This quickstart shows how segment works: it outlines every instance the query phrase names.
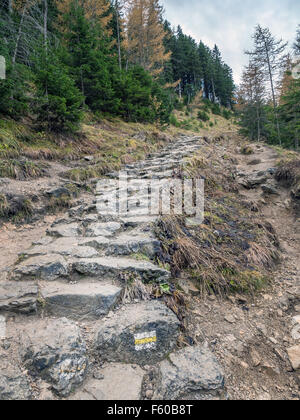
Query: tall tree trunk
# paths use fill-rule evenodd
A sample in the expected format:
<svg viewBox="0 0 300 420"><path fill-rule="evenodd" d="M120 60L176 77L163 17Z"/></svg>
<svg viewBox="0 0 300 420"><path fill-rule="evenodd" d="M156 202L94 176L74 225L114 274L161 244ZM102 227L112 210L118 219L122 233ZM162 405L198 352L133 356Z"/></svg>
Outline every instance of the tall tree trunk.
<svg viewBox="0 0 300 420"><path fill-rule="evenodd" d="M215 103L216 98L215 91L215 87L213 79L211 81L212 85L213 99L213 103Z"/></svg>
<svg viewBox="0 0 300 420"><path fill-rule="evenodd" d="M116 0L115 9L116 13L117 29L117 38L118 52L119 66L120 70L122 70L122 66L121 49L121 44L120 27L120 21L119 6L119 2L120 1Z"/></svg>
<svg viewBox="0 0 300 420"><path fill-rule="evenodd" d="M14 50L12 58L12 70L14 70L19 46L20 41L22 33L22 29L25 17L27 6L28 1L26 1L24 5L22 13L21 18L19 25L18 32L17 36Z"/></svg>
<svg viewBox="0 0 300 420"><path fill-rule="evenodd" d="M48 52L48 11L48 0L44 0L44 40L45 56L46 62L47 64L48 56L47 58ZM45 95L48 102L48 86L46 81L45 91Z"/></svg>
<svg viewBox="0 0 300 420"><path fill-rule="evenodd" d="M259 143L260 141L261 131L260 122L260 118L259 107L258 105L256 109L257 111L257 139Z"/></svg>
<svg viewBox="0 0 300 420"><path fill-rule="evenodd" d="M269 52L268 47L265 40L265 47L267 60L269 75L271 87L272 97L274 113L275 118L276 122L276 126L279 143L280 145L282 144L281 137L279 122L277 108L277 103L275 93L273 77L273 74L271 66Z"/></svg>
<svg viewBox="0 0 300 420"><path fill-rule="evenodd" d="M19 45L22 33L23 23L24 23L25 15L27 7L28 0L24 3L24 4L20 21L15 46L12 57L12 67L11 76L13 77L14 75L16 62ZM13 101L14 97L14 88L12 87L10 99L11 100Z"/></svg>

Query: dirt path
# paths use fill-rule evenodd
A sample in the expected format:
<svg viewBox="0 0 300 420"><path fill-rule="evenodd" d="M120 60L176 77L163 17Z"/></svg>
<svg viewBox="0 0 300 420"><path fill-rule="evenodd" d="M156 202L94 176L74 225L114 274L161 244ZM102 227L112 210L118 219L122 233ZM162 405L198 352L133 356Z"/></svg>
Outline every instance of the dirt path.
<svg viewBox="0 0 300 420"><path fill-rule="evenodd" d="M226 389L229 398L234 400L243 399L251 400L270 399L300 399L299 389L300 381L299 372L293 371L288 354L288 349L299 344L300 330L295 323L295 316L300 315L300 295L299 284L300 262L300 223L292 209L289 191L279 186L272 177L268 177L269 192L265 195L260 184L250 189L243 188L242 184L251 177L263 177L263 173L275 167L278 156L273 149L260 145L251 145L255 153L248 156L242 155L237 148L237 143L233 140L216 145L214 152L221 156L227 153L238 162L235 169L240 181L240 193L248 202L256 205L260 210L263 221L270 222L276 231L282 248L282 262L274 273L272 284L267 290L254 298L234 295L225 299L212 296L205 298L193 298L192 313L190 321L191 335L200 343L206 342L225 370ZM53 226L53 234L60 229L57 247L48 252L61 255L52 266L65 268L65 260L69 253L75 253L71 258L79 258L76 254L79 250L77 242L78 226L86 232L92 228L96 229L95 233L86 235L89 242L85 251L94 254L100 252L97 247L101 245L101 270L107 269L106 275L124 270L126 274L133 267L148 275L153 275L161 269L144 262L133 258L133 251L127 245L135 240L139 247L145 246L149 252L149 245L154 246L156 242L144 225L145 220L135 220L135 225L131 226L132 221L122 221L127 231L116 233L121 236L116 240L108 229L114 229L117 223L94 223L98 216L90 213L89 206L82 202L87 212L75 214ZM8 269L18 258L18 253L29 248L32 242L44 236L53 221L53 216L47 216L44 220L32 225L17 228L9 224L0 231L0 275L4 276ZM165 171L170 171L169 165L178 165L182 159L180 148L185 147L187 155L200 148L202 140L185 138L178 142L178 149L169 147L169 155L164 152L153 157L148 161L133 166L130 170L136 177L143 169L149 176L161 174L162 166ZM79 288L77 279L66 285L65 294L69 296L69 288ZM49 262L42 246L39 248L41 265L44 257L46 267ZM78 224L73 246L70 250L70 236L74 235L74 222ZM93 273L95 261L86 268L88 276ZM91 320L91 325L82 323L81 328L86 332L95 323ZM85 282L83 287L75 297L88 293ZM94 362L94 379L98 369L96 358ZM96 236L101 243L96 244L89 238ZM119 307L118 316L128 309ZM59 308L65 316L69 308ZM117 366L116 382L119 378L120 366ZM52 294L63 293L59 287ZM11 320L11 328L15 329L16 324ZM139 396L142 382L137 385ZM39 326L40 319L32 317ZM85 310L84 305L78 309L77 305L76 310ZM36 394L37 398L41 398L40 390ZM132 260L125 261L123 254ZM140 377L143 378L145 372L140 371ZM92 255L80 255L84 259ZM117 276L112 285L117 285ZM104 240L101 235L112 239ZM114 263L114 271L109 270ZM22 328L23 318L19 319ZM96 286L92 280L91 288ZM105 323L111 322L109 316ZM124 267L119 264L122 259ZM47 286L53 284L51 279ZM89 276L86 281L91 281Z"/></svg>
<svg viewBox="0 0 300 420"><path fill-rule="evenodd" d="M293 372L287 353L287 349L299 343L296 332L300 330L294 323L293 317L300 315L300 222L291 209L291 200L289 191L280 187L274 182L274 186L278 191L278 195L264 195L260 187L249 190L241 187L240 193L248 200L256 203L260 208L265 221L269 221L276 230L282 249L282 263L274 274L272 287L253 300L231 296L228 301L212 297L205 301L197 301L194 308L194 312L197 316L198 333L214 350L226 371L226 383L230 399L246 399L250 400L265 399L299 399L300 395L299 391L300 379L299 373ZM252 145L255 153L248 157L236 154L238 161L237 171L243 176L249 176L260 171L265 171L275 166L279 156L272 149L264 146Z"/></svg>

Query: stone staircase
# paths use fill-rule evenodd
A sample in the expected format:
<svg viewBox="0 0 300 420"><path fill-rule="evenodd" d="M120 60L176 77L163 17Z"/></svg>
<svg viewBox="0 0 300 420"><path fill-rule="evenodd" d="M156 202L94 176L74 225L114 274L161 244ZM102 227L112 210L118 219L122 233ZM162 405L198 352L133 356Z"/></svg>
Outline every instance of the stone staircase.
<svg viewBox="0 0 300 420"><path fill-rule="evenodd" d="M130 372L133 365L145 366L156 364L165 359L169 353L175 350L180 330L180 324L176 316L161 301L140 301L125 305L120 302L128 281L139 281L143 283L167 283L170 279L170 272L154 263L155 256L159 254L161 245L154 235L152 225L158 217L147 214L147 208L141 204L133 216L110 214L100 215L96 206L111 198L117 183L104 183L97 186L95 203L85 203L69 210L63 219L59 219L49 228L46 236L21 253L18 261L9 274L5 282L0 283L0 314L7 316L12 312L18 316L31 315L26 323L11 333L13 337L18 337L21 344L21 363L29 367L29 372L49 384L54 392L51 397L66 398L81 385L89 382L98 365L89 366L88 353L98 356L102 362L111 363L112 372L116 372L116 363L126 363ZM172 176L184 162L185 158L191 155L200 148L204 140L199 137L182 137L162 151L154 154L144 161L124 167L129 179L151 179L154 183ZM1 372L0 365L0 399L25 399L24 384L14 369L11 377L9 368ZM105 399L109 397L99 380L98 389L94 379L89 391L81 389L77 392L78 398ZM210 370L210 383L205 390L214 392L223 387L223 374L217 366L214 378ZM145 372L139 368L141 380L137 382L140 389L132 393L119 395L119 399L131 398L135 395L142 397L142 385ZM93 332L92 345L84 343L81 330L87 324ZM203 392L203 383L207 380L204 367L198 379L199 386L193 384L193 391ZM204 353L213 365L218 366L209 351L196 351L194 356ZM182 380L188 390L189 367L185 367L187 377ZM110 173L108 177L112 182L118 178L119 173ZM122 366L122 380L127 381L130 390L130 376L125 378Z"/></svg>

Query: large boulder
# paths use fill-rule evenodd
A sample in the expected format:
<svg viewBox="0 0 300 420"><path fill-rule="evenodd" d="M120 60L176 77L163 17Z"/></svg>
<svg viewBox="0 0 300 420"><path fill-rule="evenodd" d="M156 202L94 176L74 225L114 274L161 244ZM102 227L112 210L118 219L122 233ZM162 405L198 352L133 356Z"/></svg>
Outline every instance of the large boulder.
<svg viewBox="0 0 300 420"><path fill-rule="evenodd" d="M110 318L105 320L99 325L96 337L96 349L102 359L107 361L116 362L132 363L142 365L155 363L163 359L175 348L179 332L180 324L175 314L162 303L157 301L149 301L130 305L123 310L118 311Z"/></svg>
<svg viewBox="0 0 300 420"><path fill-rule="evenodd" d="M62 397L69 395L76 387L82 383L86 375L88 362L86 351L86 346L81 336L78 326L73 322L64 318L59 319L49 319L32 325L30 324L21 331L20 341L22 348L21 355L31 375L40 377L52 385L53 390Z"/></svg>
<svg viewBox="0 0 300 420"><path fill-rule="evenodd" d="M189 399L197 394L197 398L211 399L215 397L217 391L223 390L224 386L224 373L217 360L207 346L188 347L172 354L165 360L160 363L160 371L158 385L154 397L155 399L166 400Z"/></svg>

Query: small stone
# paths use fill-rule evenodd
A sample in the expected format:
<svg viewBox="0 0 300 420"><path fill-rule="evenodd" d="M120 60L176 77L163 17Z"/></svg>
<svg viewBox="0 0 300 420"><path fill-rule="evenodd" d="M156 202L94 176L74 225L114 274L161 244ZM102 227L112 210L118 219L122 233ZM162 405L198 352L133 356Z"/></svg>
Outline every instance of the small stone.
<svg viewBox="0 0 300 420"><path fill-rule="evenodd" d="M150 400L151 399L152 399L154 393L153 390L149 390L151 389L147 390L145 394L146 398Z"/></svg>
<svg viewBox="0 0 300 420"><path fill-rule="evenodd" d="M260 357L258 353L255 349L251 349L250 352L250 356L252 363L252 364L254 367L258 367L259 366L261 362Z"/></svg>
<svg viewBox="0 0 300 420"><path fill-rule="evenodd" d="M105 379L104 378L104 375L98 371L95 371L93 375L94 379L101 380Z"/></svg>
<svg viewBox="0 0 300 420"><path fill-rule="evenodd" d="M245 369L249 369L249 365L245 362L241 361L240 362L241 367Z"/></svg>
<svg viewBox="0 0 300 420"><path fill-rule="evenodd" d="M228 323L233 324L236 322L235 318L233 317L234 316L229 314L224 317L224 318Z"/></svg>
<svg viewBox="0 0 300 420"><path fill-rule="evenodd" d="M289 359L294 370L298 370L300 367L300 344L299 344L288 349L287 351L289 358Z"/></svg>

